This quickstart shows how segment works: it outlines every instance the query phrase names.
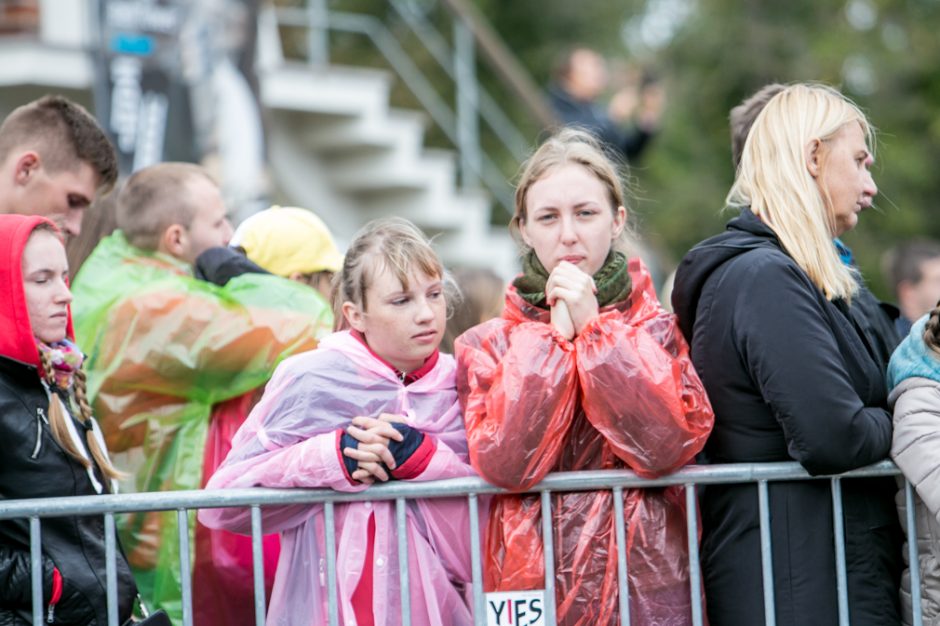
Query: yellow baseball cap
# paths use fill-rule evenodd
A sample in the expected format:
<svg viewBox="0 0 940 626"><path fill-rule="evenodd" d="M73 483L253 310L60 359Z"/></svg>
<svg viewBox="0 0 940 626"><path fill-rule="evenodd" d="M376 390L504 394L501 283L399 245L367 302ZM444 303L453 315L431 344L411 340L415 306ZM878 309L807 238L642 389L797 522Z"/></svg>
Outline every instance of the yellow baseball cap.
<svg viewBox="0 0 940 626"><path fill-rule="evenodd" d="M338 272L342 267L343 257L338 250L328 229L322 220L307 209L274 205L247 218L238 226L230 242L230 246L243 248L248 258L273 274L288 277L295 273L307 274L322 271Z"/></svg>

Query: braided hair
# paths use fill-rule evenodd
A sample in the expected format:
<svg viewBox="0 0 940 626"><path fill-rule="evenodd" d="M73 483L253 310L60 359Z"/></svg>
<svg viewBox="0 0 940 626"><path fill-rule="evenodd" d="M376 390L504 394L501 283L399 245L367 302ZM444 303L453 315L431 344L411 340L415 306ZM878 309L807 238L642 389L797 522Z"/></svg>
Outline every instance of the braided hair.
<svg viewBox="0 0 940 626"><path fill-rule="evenodd" d="M39 352L42 368L42 377L52 392L51 396L59 396L61 403L50 397L48 415L50 428L53 438L68 454L85 468L91 468L91 463L77 448L68 431L66 414L62 406L67 398L68 390L58 386L55 381L54 371L51 359L47 353ZM83 428L88 448L97 466L108 479L123 479L126 475L111 464L92 431L92 410L87 398L86 387L86 376L83 370L79 369L74 372L72 390L79 409L79 420Z"/></svg>

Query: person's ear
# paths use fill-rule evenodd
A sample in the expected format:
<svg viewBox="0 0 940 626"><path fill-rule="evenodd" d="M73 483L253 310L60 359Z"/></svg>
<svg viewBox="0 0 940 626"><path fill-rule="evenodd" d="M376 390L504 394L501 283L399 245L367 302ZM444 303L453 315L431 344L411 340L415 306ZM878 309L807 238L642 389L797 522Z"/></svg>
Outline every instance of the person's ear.
<svg viewBox="0 0 940 626"><path fill-rule="evenodd" d="M365 331L364 314L358 305L350 301L345 301L342 306L342 313L348 324L352 328L362 333Z"/></svg>
<svg viewBox="0 0 940 626"><path fill-rule="evenodd" d="M20 155L16 160L14 164L14 180L16 184L23 185L27 184L38 171L41 166L41 157L34 151L27 151Z"/></svg>
<svg viewBox="0 0 940 626"><path fill-rule="evenodd" d="M181 224L172 224L166 228L158 243L158 251L162 252L179 259L184 257L187 242L186 235L186 230Z"/></svg>
<svg viewBox="0 0 940 626"><path fill-rule="evenodd" d="M614 214L614 217L611 240L615 240L619 238L625 227L626 221L626 209L622 206L618 206Z"/></svg>
<svg viewBox="0 0 940 626"><path fill-rule="evenodd" d="M823 144L820 139L816 138L810 141L806 146L805 153L806 166L808 171L813 178L818 178L821 170L821 162L823 150Z"/></svg>
<svg viewBox="0 0 940 626"><path fill-rule="evenodd" d="M518 222L518 229L523 241L529 248L533 247L529 236L526 229L526 222L520 218Z"/></svg>

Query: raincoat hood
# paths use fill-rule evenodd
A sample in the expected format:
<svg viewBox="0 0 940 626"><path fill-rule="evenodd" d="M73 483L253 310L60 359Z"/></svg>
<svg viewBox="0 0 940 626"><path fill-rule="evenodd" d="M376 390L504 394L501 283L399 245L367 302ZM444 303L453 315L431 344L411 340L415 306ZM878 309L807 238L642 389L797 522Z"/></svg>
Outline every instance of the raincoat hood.
<svg viewBox="0 0 940 626"><path fill-rule="evenodd" d="M699 300L705 283L715 270L729 260L754 249L763 248L771 250L779 250L781 245L774 232L747 208L743 208L739 216L729 221L725 232L705 240L688 252L678 267L672 297L672 303L681 330L686 339L690 341L695 323Z"/></svg>
<svg viewBox="0 0 940 626"><path fill-rule="evenodd" d="M27 241L35 228L42 223L53 225L48 219L38 216L0 215L0 250L5 250L0 265L0 355L37 368L40 368L40 360L32 330L26 301L22 271L22 258ZM70 310L66 335L71 339L74 337Z"/></svg>
<svg viewBox="0 0 940 626"><path fill-rule="evenodd" d="M897 348L891 358L887 372L887 379L889 388L893 389L906 379L914 377L921 377L940 383L940 355L928 348L923 339L926 323L929 316L925 315L916 322L908 335Z"/></svg>

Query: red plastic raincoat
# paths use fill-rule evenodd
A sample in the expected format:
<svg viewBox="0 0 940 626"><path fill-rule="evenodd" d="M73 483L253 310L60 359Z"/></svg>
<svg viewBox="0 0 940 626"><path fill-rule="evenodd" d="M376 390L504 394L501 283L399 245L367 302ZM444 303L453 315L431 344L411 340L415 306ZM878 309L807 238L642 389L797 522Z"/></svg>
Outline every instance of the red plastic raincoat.
<svg viewBox="0 0 940 626"><path fill-rule="evenodd" d="M499 486L521 490L535 485L550 472L628 468L647 478L669 473L690 462L703 446L715 420L706 394L689 358L688 348L672 316L660 307L647 270L637 258L628 262L634 289L627 300L605 308L570 342L550 326L550 311L529 305L509 287L503 317L477 326L457 339L458 389L464 410L472 465L483 478ZM667 626L691 624L685 497L680 487L624 491L624 507L632 623ZM615 512L611 492L554 494L552 505L555 556L557 621L562 625L594 626L619 623ZM486 591L528 590L545 588L538 496L505 496L494 499L487 530L484 560Z"/></svg>

